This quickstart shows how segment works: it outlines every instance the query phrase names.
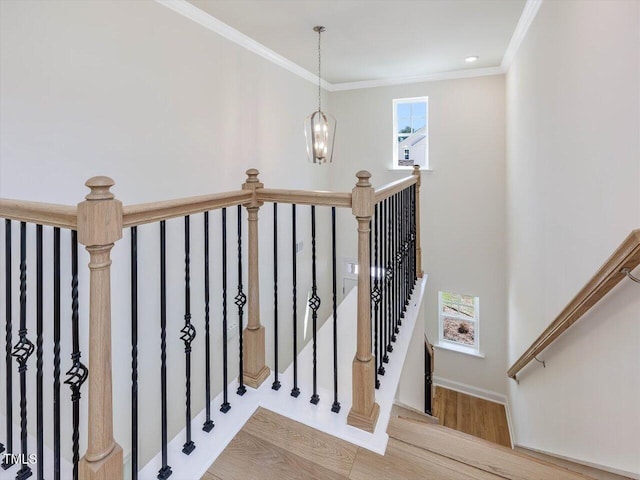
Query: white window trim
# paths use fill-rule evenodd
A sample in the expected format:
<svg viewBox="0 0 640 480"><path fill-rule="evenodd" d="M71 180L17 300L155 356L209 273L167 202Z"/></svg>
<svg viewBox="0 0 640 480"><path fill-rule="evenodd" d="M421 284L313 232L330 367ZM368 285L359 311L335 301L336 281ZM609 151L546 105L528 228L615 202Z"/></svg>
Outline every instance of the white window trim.
<svg viewBox="0 0 640 480"><path fill-rule="evenodd" d="M443 305L442 298L443 291L438 291L438 335L439 339L437 347L481 357L485 357L480 353L479 344L480 331L479 324L480 317L479 304L479 297L473 295L474 301L474 311L475 315L473 319L461 315L453 314L443 314L442 309ZM443 321L444 317L454 318L474 323L474 345L465 345L445 339L443 334L444 332L444 326ZM446 292L453 293L451 290Z"/></svg>
<svg viewBox="0 0 640 480"><path fill-rule="evenodd" d="M409 98L393 99L392 113L393 123L392 152L392 162L390 170L413 170L413 166L403 166L397 165L398 158L396 158L398 149L397 139L398 135L397 131L398 127L397 122L397 104L412 103L422 101L426 102L426 126L425 136L427 140L427 145L425 153L425 165L420 167L420 170L427 171L432 171L429 167L429 107L428 96L423 96L421 97L413 97Z"/></svg>

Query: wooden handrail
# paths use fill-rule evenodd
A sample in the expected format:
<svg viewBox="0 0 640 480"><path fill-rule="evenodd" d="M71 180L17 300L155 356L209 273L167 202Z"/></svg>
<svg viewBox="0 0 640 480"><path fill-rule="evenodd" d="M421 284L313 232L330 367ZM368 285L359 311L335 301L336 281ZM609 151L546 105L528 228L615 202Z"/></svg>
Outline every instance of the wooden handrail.
<svg viewBox="0 0 640 480"><path fill-rule="evenodd" d="M228 192L183 198L179 199L125 206L123 210L123 227L128 227L200 213L220 208L234 206L240 204L245 204L251 202L253 198L253 192L249 190L240 190Z"/></svg>
<svg viewBox="0 0 640 480"><path fill-rule="evenodd" d="M507 372L508 377L515 379L517 374L530 362L601 299L616 285L625 278L625 274L620 271L626 268L632 270L640 264L640 229L636 229L631 233L602 266L597 272L563 310L560 314L532 344Z"/></svg>
<svg viewBox="0 0 640 480"><path fill-rule="evenodd" d="M375 190L375 203L377 203L388 198L397 193L416 183L418 177L415 175L411 175L407 177L390 183L382 187Z"/></svg>
<svg viewBox="0 0 640 480"><path fill-rule="evenodd" d="M77 207L62 205L10 199L0 199L0 217L12 220L75 230L77 229Z"/></svg>
<svg viewBox="0 0 640 480"><path fill-rule="evenodd" d="M257 201L272 202L321 206L342 207L351 208L352 202L352 194L343 192L315 191L277 189L269 189L261 188L256 190Z"/></svg>

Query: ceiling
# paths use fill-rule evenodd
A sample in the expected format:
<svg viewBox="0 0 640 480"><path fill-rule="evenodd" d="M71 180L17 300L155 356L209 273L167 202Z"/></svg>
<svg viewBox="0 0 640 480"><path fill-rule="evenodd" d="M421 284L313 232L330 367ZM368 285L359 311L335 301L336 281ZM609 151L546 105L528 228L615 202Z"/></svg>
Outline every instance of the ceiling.
<svg viewBox="0 0 640 480"><path fill-rule="evenodd" d="M483 69L500 66L525 6L525 0L189 0L193 5L310 72L317 73L317 34L311 29L316 25L324 25L327 31L322 36L322 77L332 84L367 81L377 81L408 77L419 77L471 69ZM476 63L469 64L463 59L475 55L480 57Z"/></svg>

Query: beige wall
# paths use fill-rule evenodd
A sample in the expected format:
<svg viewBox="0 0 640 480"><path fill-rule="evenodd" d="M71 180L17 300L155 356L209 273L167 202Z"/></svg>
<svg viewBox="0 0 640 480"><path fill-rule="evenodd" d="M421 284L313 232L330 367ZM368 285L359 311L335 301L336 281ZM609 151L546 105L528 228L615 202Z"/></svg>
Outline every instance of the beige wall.
<svg viewBox="0 0 640 480"><path fill-rule="evenodd" d="M432 172L423 172L421 208L422 220L423 267L428 276L425 312L425 330L431 342L437 342L437 291L447 290L480 296L481 328L480 347L486 358L479 358L440 349L436 351L436 376L503 394L505 390L505 307L506 303L505 280L506 271L505 242L505 133L504 76L485 77L339 92L330 94L331 111L339 120L339 130L336 139L334 164L331 168L332 182L336 190L351 188L355 182L354 171L364 169L371 171L373 185L380 186L403 177L411 172L390 171L393 150L392 99L422 96L429 96L430 144L429 156ZM347 239L342 245L341 256L356 257L352 239L355 231L355 221L344 215L340 230Z"/></svg>
<svg viewBox="0 0 640 480"><path fill-rule="evenodd" d="M86 193L85 179L98 174L109 175L118 182L113 192L126 204L239 189L248 167L257 167L266 186L292 188L328 188L327 170L306 163L302 120L316 107L317 87L153 1L32 1L0 1L0 196L72 204L81 201ZM140 279L140 306L140 413L141 449L140 466L160 448L159 395L158 226L140 227ZM128 454L129 445L130 372L128 231L113 251L115 435ZM183 323L184 273L182 221L168 222L169 279L168 354L170 365L169 438L184 427L184 348L178 334ZM202 215L192 217L192 313L198 333L193 352L193 413L204 407L204 346L202 266ZM220 216L216 211L211 216L213 394L221 389ZM229 323L236 318L235 209L229 212ZM263 285L271 285L270 205L261 212L264 240L261 244ZM281 269L281 339L290 339L290 272ZM85 361L87 329L86 255L81 251L81 323ZM299 320L304 318L310 275L308 263L299 258ZM281 208L281 259L290 258L290 209ZM300 213L299 238L306 245L301 257L310 257L309 213ZM271 325L272 292L266 289L261 296L264 323ZM230 379L237 374L237 335L230 343ZM67 240L64 236L64 299L69 298ZM63 371L69 368L69 329L64 328ZM329 298L323 275L329 263L319 265L322 298ZM279 365L284 368L292 358L288 340ZM70 435L63 435L63 455L71 457ZM63 407L67 419L71 409L65 386ZM271 359L272 329L268 327L269 363ZM69 302L64 302L63 319L69 319ZM29 316L29 332L35 332L35 319ZM325 300L321 318L325 319L330 303ZM53 351L49 336L44 344L47 352ZM86 385L82 405L86 409Z"/></svg>
<svg viewBox="0 0 640 480"><path fill-rule="evenodd" d="M639 71L639 2L555 2L544 2L507 76L507 165L509 245L508 354L510 363L516 359L580 289L632 229L640 227L639 191L640 152ZM619 470L640 473L640 409L640 376L638 372L638 353L640 349L640 298L637 285L625 280L598 306L540 356L546 361L546 370L535 362L522 372L519 385L509 381L509 396L516 442L522 445Z"/></svg>

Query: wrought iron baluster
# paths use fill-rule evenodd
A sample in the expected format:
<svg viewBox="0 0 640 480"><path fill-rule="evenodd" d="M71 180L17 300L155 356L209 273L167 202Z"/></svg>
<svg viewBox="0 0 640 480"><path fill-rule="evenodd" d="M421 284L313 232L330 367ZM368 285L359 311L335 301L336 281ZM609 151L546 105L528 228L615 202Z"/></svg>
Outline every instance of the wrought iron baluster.
<svg viewBox="0 0 640 480"><path fill-rule="evenodd" d="M190 218L188 215L184 217L184 237L185 259L185 310L184 319L185 323L183 327L180 331L181 334L180 339L184 342L185 362L185 394L186 398L185 409L185 420L186 440L181 451L188 455L195 449L195 444L192 440L191 435L191 352L192 350L191 345L196 336L196 332L195 328L191 322L190 299Z"/></svg>
<svg viewBox="0 0 640 480"><path fill-rule="evenodd" d="M209 259L209 212L204 212L204 299L205 321L205 411L206 417L202 428L204 432L209 432L215 427L214 423L211 419L211 383L210 360L210 282Z"/></svg>
<svg viewBox="0 0 640 480"><path fill-rule="evenodd" d="M386 308L387 312L386 331L386 351L383 360L385 364L389 362L388 353L394 351L391 344L393 327L393 306L392 289L394 273L394 265L392 259L392 233L393 213L391 199L387 197L386 201L385 215L386 233L385 231L386 241L386 283L385 287L386 291Z"/></svg>
<svg viewBox="0 0 640 480"><path fill-rule="evenodd" d="M26 382L27 364L28 359L34 351L34 346L27 336L28 333L26 324L27 292L26 236L26 223L21 221L20 226L20 308L19 312L20 320L20 325L18 333L19 339L14 348L11 354L17 361L20 380L20 437L22 458L26 460L28 453L28 448L27 439L28 435L27 424L27 386ZM15 477L18 480L26 479L32 475L31 469L25 461Z"/></svg>
<svg viewBox="0 0 640 480"><path fill-rule="evenodd" d="M336 240L336 208L332 207L331 211L332 231L332 298L333 320L333 349L334 383L334 401L332 405L331 411L335 413L339 413L341 406L338 400L338 378L337 333L337 287Z"/></svg>
<svg viewBox="0 0 640 480"><path fill-rule="evenodd" d="M296 205L292 203L292 286L292 310L293 332L293 387L291 391L291 396L298 398L300 392L297 381L298 373L297 330L297 251L296 228Z"/></svg>
<svg viewBox="0 0 640 480"><path fill-rule="evenodd" d="M226 208L223 208L221 213L222 231L222 322L223 332L222 331L223 340L223 403L221 404L220 411L227 414L231 407L228 401L228 356L227 333L227 237Z"/></svg>
<svg viewBox="0 0 640 480"><path fill-rule="evenodd" d="M378 279L380 270L379 264L378 247L378 231L380 223L379 214L379 207L377 203L374 207L374 217L373 242L374 246L373 251L373 256L374 260L373 265L373 273L374 277L373 288L371 292L371 297L373 305L373 315L374 335L374 354L376 359L375 361L377 364L379 357L379 342L378 338L379 330L379 304L381 299ZM375 376L375 386L377 390L380 386L380 381L378 377L378 369L376 369Z"/></svg>
<svg viewBox="0 0 640 480"><path fill-rule="evenodd" d="M313 390L310 402L315 405L318 404L320 398L317 392L317 312L321 304L321 300L317 294L317 281L316 258L316 226L315 205L311 205L311 224L312 246L312 289L308 304L312 312L312 345L313 367L312 376Z"/></svg>
<svg viewBox="0 0 640 480"><path fill-rule="evenodd" d="M282 386L278 379L278 318L278 245L277 222L277 203L273 203L273 247L274 269L274 380L272 384L272 389L277 391Z"/></svg>
<svg viewBox="0 0 640 480"><path fill-rule="evenodd" d="M37 225L36 228L36 332L36 391L37 403L36 407L37 437L37 476L38 480L44 480L44 450L43 395L43 287L43 229L42 225Z"/></svg>
<svg viewBox="0 0 640 480"><path fill-rule="evenodd" d="M162 220L160 223L160 296L161 303L160 314L161 338L161 440L161 449L162 465L158 473L157 478L161 480L165 480L171 476L172 470L168 463L168 452L167 445L168 441L167 412L167 387L166 364L166 322L167 318L166 297L166 221Z"/></svg>
<svg viewBox="0 0 640 480"><path fill-rule="evenodd" d="M383 362L385 344L385 321L386 319L384 306L386 301L385 291L384 287L385 283L386 268L384 259L385 245L386 245L384 233L385 223L384 217L385 209L385 202L384 200L377 205L378 209L378 219L376 233L380 245L378 255L378 265L379 271L378 288L379 298L378 303L379 307L378 310L379 332L378 350L376 354L377 362L378 366L377 371L378 375L383 376L385 373Z"/></svg>
<svg viewBox="0 0 640 480"><path fill-rule="evenodd" d="M131 393L132 397L131 414L132 441L131 460L131 479L137 480L138 476L138 271L137 248L137 225L131 228L131 249L130 253L131 275L131 336L132 374L131 378L132 382Z"/></svg>
<svg viewBox="0 0 640 480"><path fill-rule="evenodd" d="M243 371L244 367L243 362L243 320L244 306L246 305L247 297L243 291L242 274L242 205L237 205L237 231L238 263L238 287L237 294L235 298L235 303L238 308L239 358L239 366L238 387L236 393L241 396L246 393L246 387L244 386L243 375Z"/></svg>
<svg viewBox="0 0 640 480"><path fill-rule="evenodd" d="M77 233L74 229L71 233L72 282L72 333L73 345L71 357L72 361L72 367L66 372L67 378L64 383L69 385L72 393L71 397L73 404L73 431L72 435L73 449L73 479L78 480L79 444L79 424L81 388L88 376L88 370L85 365L81 362L81 354L79 344L79 308L78 285L78 250Z"/></svg>
<svg viewBox="0 0 640 480"><path fill-rule="evenodd" d="M53 258L53 307L54 329L53 340L54 342L53 357L54 367L53 396L53 433L54 448L53 452L54 470L54 480L60 480L61 470L61 413L60 390L60 350L61 328L61 258L60 235L60 229L56 227L54 231Z"/></svg>
<svg viewBox="0 0 640 480"><path fill-rule="evenodd" d="M6 300L5 307L5 341L6 405L6 415L5 419L6 429L6 450L7 454L11 454L13 450L13 386L12 344L12 304L11 300L12 296L12 249L11 220L5 219L5 296ZM11 458L7 456L4 459L1 466L5 470L11 467L12 463L7 459Z"/></svg>

